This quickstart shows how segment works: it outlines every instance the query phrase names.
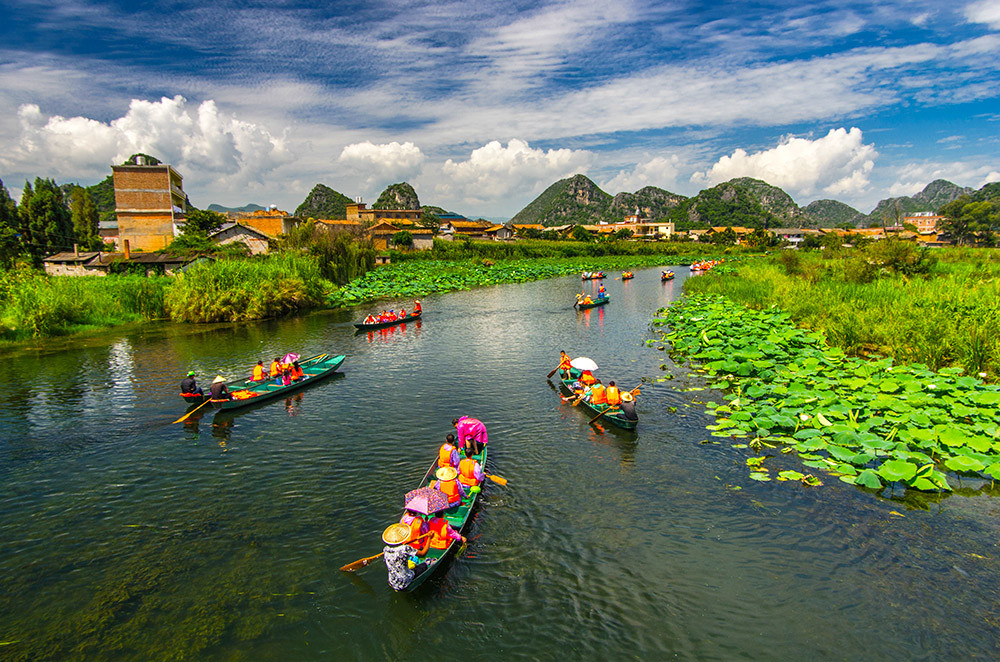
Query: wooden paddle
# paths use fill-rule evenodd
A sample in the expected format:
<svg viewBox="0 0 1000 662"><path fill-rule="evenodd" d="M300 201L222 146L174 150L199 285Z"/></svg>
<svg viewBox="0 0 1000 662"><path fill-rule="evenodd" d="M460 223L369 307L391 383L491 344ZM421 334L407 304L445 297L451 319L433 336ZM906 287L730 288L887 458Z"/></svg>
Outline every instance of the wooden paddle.
<svg viewBox="0 0 1000 662"><path fill-rule="evenodd" d="M547 379L551 378L559 369L559 366L558 366L550 372L547 376Z"/></svg>
<svg viewBox="0 0 1000 662"><path fill-rule="evenodd" d="M368 564L384 555L384 550L383 552L373 556L360 559L354 562L345 565L340 568L341 571L352 572L360 568L368 565ZM410 540L405 541L399 544L408 544L416 541L431 535L433 532L428 532Z"/></svg>
<svg viewBox="0 0 1000 662"><path fill-rule="evenodd" d="M209 397L203 403L180 418L172 423L173 424L180 423L184 421L201 408L212 401Z"/></svg>
<svg viewBox="0 0 1000 662"><path fill-rule="evenodd" d="M494 475L484 474L485 477L488 478L495 483L503 486L507 486L508 480L502 477Z"/></svg>

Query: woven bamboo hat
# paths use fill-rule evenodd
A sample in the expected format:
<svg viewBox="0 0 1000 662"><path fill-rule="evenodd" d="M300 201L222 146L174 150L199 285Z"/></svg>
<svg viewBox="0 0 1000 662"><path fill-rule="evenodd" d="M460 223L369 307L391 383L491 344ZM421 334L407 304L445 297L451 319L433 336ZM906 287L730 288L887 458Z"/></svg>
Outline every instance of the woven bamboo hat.
<svg viewBox="0 0 1000 662"><path fill-rule="evenodd" d="M213 380L212 384L220 383L226 381L224 377L220 375L219 375Z"/></svg>
<svg viewBox="0 0 1000 662"><path fill-rule="evenodd" d="M436 478L443 481L447 481L455 479L458 475L457 470L453 467L442 467L437 470L435 474Z"/></svg>
<svg viewBox="0 0 1000 662"><path fill-rule="evenodd" d="M632 402L634 398L630 392L626 392L621 394L621 397L622 401L627 402Z"/></svg>
<svg viewBox="0 0 1000 662"><path fill-rule="evenodd" d="M397 523L389 526L383 532L382 538L385 543L391 545L398 545L408 541L410 534L410 527L401 523Z"/></svg>

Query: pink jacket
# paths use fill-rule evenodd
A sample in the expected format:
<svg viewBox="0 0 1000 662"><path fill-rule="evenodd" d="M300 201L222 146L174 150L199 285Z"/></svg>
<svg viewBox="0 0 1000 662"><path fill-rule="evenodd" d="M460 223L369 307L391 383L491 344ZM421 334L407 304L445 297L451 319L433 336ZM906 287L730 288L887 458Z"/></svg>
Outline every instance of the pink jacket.
<svg viewBox="0 0 1000 662"><path fill-rule="evenodd" d="M477 419L471 418L463 415L456 426L457 438L461 442L467 438L471 438L478 443L484 445L488 444L488 437L485 425Z"/></svg>

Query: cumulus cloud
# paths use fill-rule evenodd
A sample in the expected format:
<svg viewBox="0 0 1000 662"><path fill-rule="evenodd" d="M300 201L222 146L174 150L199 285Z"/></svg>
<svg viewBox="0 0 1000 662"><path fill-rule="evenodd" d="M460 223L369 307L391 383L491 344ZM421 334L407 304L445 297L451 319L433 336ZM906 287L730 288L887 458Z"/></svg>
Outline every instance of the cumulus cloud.
<svg viewBox="0 0 1000 662"><path fill-rule="evenodd" d="M978 0L967 5L964 9L964 14L969 22L980 23L988 25L991 29L1000 29L1000 5L994 0Z"/></svg>
<svg viewBox="0 0 1000 662"><path fill-rule="evenodd" d="M400 143L395 141L377 145L369 141L347 145L341 152L338 161L360 172L366 179L366 185L371 186L376 184L409 179L419 175L426 157L413 142Z"/></svg>
<svg viewBox="0 0 1000 662"><path fill-rule="evenodd" d="M868 176L878 155L873 145L863 143L862 131L858 128L844 129L833 129L824 137L815 140L786 136L775 148L751 154L739 148L730 156L723 156L707 171L694 173L692 181L713 185L738 177L753 177L789 191L807 195L819 190L829 194L849 194L861 192L869 183Z"/></svg>
<svg viewBox="0 0 1000 662"><path fill-rule="evenodd" d="M979 183L978 188L990 183L1000 182L1000 171L993 170L988 173Z"/></svg>
<svg viewBox="0 0 1000 662"><path fill-rule="evenodd" d="M266 173L292 158L285 144L285 136L275 136L266 128L220 112L213 100L204 101L191 113L183 96L152 101L133 99L125 116L106 123L83 117L46 116L36 104L23 104L19 110L20 133L0 153L0 163L6 171L79 179L109 174L109 165L123 161L136 152L148 153L178 168L189 181L195 181L199 187L220 187L260 183Z"/></svg>
<svg viewBox="0 0 1000 662"><path fill-rule="evenodd" d="M497 202L511 195L521 198L537 193L540 187L550 185L553 181L587 169L594 156L586 150L556 149L545 150L531 148L527 142L512 138L505 147L498 141L493 141L472 151L468 160L458 162L448 159L442 167L444 178L436 187L437 193L452 200L470 203Z"/></svg>
<svg viewBox="0 0 1000 662"><path fill-rule="evenodd" d="M613 194L624 191L633 192L647 186L654 186L662 188L671 188L676 181L680 166L680 159L675 155L668 157L655 157L643 163L636 164L633 169L629 170L624 169L619 171L616 176L602 184L602 189Z"/></svg>

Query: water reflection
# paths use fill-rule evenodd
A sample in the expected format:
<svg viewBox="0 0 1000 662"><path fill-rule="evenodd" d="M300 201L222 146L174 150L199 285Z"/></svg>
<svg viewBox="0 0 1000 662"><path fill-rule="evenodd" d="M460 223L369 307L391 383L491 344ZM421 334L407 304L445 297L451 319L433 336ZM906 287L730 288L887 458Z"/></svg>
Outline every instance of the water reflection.
<svg viewBox="0 0 1000 662"><path fill-rule="evenodd" d="M406 337L408 326L412 336L419 336L422 325L422 318L412 322L407 322L388 327L366 331L362 329L358 329L358 334L365 334L368 344L389 342Z"/></svg>

